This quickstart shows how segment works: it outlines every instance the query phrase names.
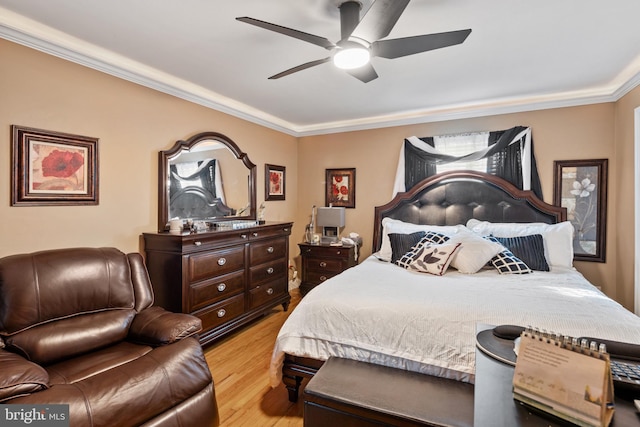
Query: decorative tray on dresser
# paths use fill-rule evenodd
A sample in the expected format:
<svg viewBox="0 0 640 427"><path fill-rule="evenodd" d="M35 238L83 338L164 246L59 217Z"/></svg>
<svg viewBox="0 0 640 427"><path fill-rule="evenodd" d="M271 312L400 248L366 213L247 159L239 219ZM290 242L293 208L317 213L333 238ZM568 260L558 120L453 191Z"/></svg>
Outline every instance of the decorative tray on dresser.
<svg viewBox="0 0 640 427"><path fill-rule="evenodd" d="M155 295L155 304L172 311L193 314L202 320L203 327L199 341L204 345L263 315L274 307L280 304L287 310L291 298L288 291L288 252L292 223L268 223L261 225L245 225L234 229L232 223L213 230L194 233L143 233L147 266Z"/></svg>

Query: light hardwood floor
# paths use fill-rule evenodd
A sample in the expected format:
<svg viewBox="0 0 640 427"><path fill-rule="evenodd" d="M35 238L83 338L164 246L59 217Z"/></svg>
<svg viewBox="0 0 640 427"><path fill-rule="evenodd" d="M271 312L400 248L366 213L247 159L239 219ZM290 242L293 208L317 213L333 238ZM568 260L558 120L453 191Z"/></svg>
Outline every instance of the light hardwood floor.
<svg viewBox="0 0 640 427"><path fill-rule="evenodd" d="M268 369L275 339L281 326L289 314L300 300L300 294L297 289L291 292L292 300L288 311L284 312L281 305L273 309L270 313L229 336L205 348L205 355L213 376L218 407L220 413L221 427L266 427L303 426L303 410L302 397L296 404L289 402L287 391L282 383L276 388L272 388L269 383Z"/></svg>

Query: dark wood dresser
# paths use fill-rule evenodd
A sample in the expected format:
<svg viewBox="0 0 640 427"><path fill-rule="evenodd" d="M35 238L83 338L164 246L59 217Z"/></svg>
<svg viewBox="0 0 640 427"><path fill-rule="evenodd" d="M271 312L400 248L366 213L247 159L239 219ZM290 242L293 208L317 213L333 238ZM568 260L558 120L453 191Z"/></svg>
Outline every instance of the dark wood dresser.
<svg viewBox="0 0 640 427"><path fill-rule="evenodd" d="M203 329L200 335L200 344L206 344L261 316L280 303L286 312L290 301L288 289L288 252L292 223L267 223L244 228L209 231L192 234L143 233L147 266L155 295L155 304L172 311L192 314L202 319Z"/></svg>
<svg viewBox="0 0 640 427"><path fill-rule="evenodd" d="M299 243L299 245L302 261L302 275L300 289L303 296L312 289L326 280L357 264L356 253L356 246L345 244L341 246L332 246L328 244L321 244Z"/></svg>

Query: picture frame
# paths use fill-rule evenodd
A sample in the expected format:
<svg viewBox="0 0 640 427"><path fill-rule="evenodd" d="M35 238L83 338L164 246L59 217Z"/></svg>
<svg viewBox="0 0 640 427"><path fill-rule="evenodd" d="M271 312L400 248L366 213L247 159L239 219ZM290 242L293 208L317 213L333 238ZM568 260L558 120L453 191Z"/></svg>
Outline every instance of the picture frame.
<svg viewBox="0 0 640 427"><path fill-rule="evenodd" d="M575 230L573 243L574 253L574 260L598 262L606 262L606 229L608 165L608 159L591 159L589 160L568 160L554 161L555 176L554 181L554 204L567 208L567 218L573 225Z"/></svg>
<svg viewBox="0 0 640 427"><path fill-rule="evenodd" d="M11 155L12 163L11 190L11 206L58 206L81 205L99 205L98 138L12 125L11 129L12 135Z"/></svg>
<svg viewBox="0 0 640 427"><path fill-rule="evenodd" d="M285 200L286 194L286 168L287 167L269 164L265 164L265 201L280 200Z"/></svg>
<svg viewBox="0 0 640 427"><path fill-rule="evenodd" d="M326 183L325 202L326 206L351 208L355 208L356 204L356 168L343 168L341 169L326 169Z"/></svg>

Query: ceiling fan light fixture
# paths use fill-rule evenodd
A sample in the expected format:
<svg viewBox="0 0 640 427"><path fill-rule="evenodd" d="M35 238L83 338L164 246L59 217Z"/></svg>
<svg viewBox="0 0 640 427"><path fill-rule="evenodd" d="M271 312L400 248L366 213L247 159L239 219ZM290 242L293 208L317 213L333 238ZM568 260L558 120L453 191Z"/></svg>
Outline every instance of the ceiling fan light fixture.
<svg viewBox="0 0 640 427"><path fill-rule="evenodd" d="M333 57L333 61L335 66L341 69L355 69L367 64L370 60L370 54L369 50L363 47L351 47L337 50Z"/></svg>

